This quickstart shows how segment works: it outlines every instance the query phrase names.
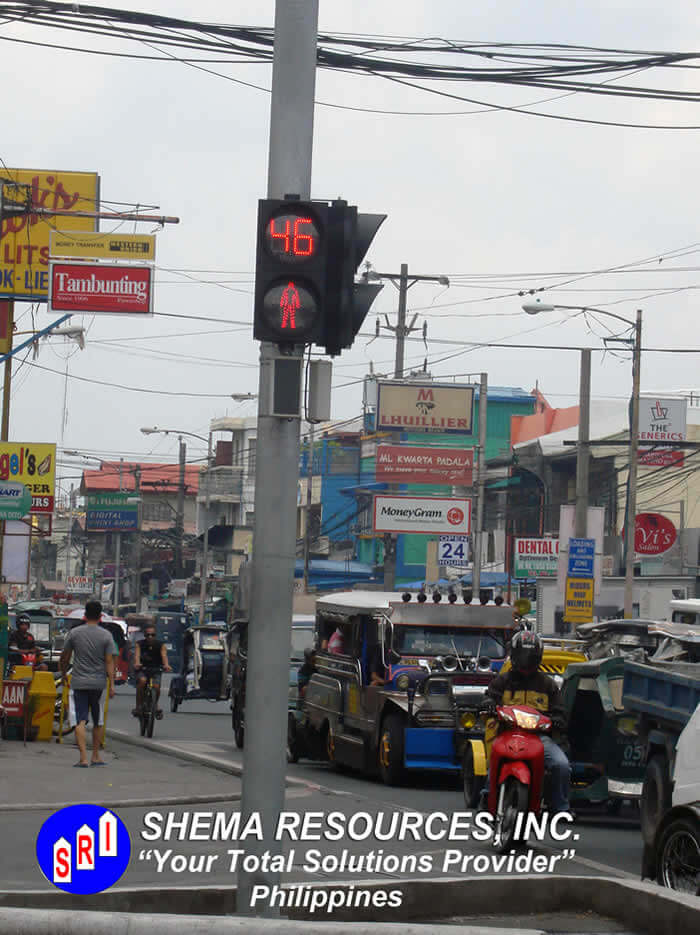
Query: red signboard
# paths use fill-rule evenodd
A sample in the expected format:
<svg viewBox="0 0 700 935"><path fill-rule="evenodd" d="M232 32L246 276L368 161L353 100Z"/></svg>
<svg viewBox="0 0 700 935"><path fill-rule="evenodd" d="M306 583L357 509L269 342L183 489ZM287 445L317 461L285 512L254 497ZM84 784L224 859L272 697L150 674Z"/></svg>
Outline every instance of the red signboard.
<svg viewBox="0 0 700 935"><path fill-rule="evenodd" d="M639 464L648 466L663 467L682 467L684 464L684 452L678 450L659 449L655 450L641 450L639 453Z"/></svg>
<svg viewBox="0 0 700 935"><path fill-rule="evenodd" d="M387 445L378 445L376 452L376 480L391 483L445 484L467 486L472 486L473 450L442 447Z"/></svg>
<svg viewBox="0 0 700 935"><path fill-rule="evenodd" d="M3 682L2 691L2 695L0 703L4 709L6 716L13 717L20 717L23 715L29 681L25 680L7 680Z"/></svg>
<svg viewBox="0 0 700 935"><path fill-rule="evenodd" d="M49 301L50 310L56 312L103 313L141 315L152 315L152 267L148 266L89 263L66 263L52 262L50 266Z"/></svg>
<svg viewBox="0 0 700 935"><path fill-rule="evenodd" d="M676 540L677 535L675 527L671 521L661 514L653 513L641 513L636 516L635 531L635 553L642 555L660 555L672 547Z"/></svg>

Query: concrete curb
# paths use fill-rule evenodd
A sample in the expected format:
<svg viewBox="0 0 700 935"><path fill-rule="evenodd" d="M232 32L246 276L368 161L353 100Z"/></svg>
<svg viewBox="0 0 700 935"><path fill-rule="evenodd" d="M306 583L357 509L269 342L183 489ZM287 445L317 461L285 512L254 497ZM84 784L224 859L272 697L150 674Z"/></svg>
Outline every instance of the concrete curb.
<svg viewBox="0 0 700 935"><path fill-rule="evenodd" d="M243 767L233 763L227 763L222 760L205 755L170 747L165 743L135 736L117 729L107 728L106 733L107 737L130 745L151 750L161 754L177 758L212 768L231 775L239 777L243 775Z"/></svg>
<svg viewBox="0 0 700 935"><path fill-rule="evenodd" d="M587 877L524 875L457 878L396 880L377 882L376 879L284 885L285 891L299 888L330 891L400 891L403 899L399 907L335 909L332 920L343 923L353 921L353 931L361 931L357 923L373 924L394 922L414 924L423 920L431 926L446 918L477 917L507 910L516 920L542 913L591 912L620 921L628 930L664 935L695 931L700 927L700 898L685 896L649 883L606 877ZM85 911L154 913L157 920L173 918L161 910L178 914L179 931L183 929L183 916L208 916L207 925L214 925L217 916L232 916L236 910L236 887L200 886L156 890L145 887L114 889L90 896L74 896L55 890L0 892L0 915L11 907L50 911L55 928L20 929L0 927L0 933L19 932L34 935L92 932L97 935L108 929L56 928L55 909L77 910L76 920ZM306 932L311 933L319 923L318 913L310 915L307 909L289 907L286 911L295 920L305 919ZM169 925L163 928L152 926L149 934L176 932ZM134 933L140 929L111 929ZM288 928L271 931L295 931L296 927Z"/></svg>
<svg viewBox="0 0 700 935"><path fill-rule="evenodd" d="M191 935L230 935L234 933L259 933L263 935L288 935L295 932L307 935L336 935L347 932L347 925L343 923L319 921L311 922L297 922L286 920L236 917L223 919L203 918L199 916L133 915L93 912L74 913L63 911L0 909L0 935L98 935L180 935L184 931ZM381 924L373 923L369 925L353 924L353 935L373 935L378 931L387 935L425 935L426 927L419 924ZM430 925L430 932L454 935L456 927L449 925ZM477 926L461 926L459 930L464 935L482 935L483 929ZM513 929L488 928L489 935L513 935ZM544 935L536 930L518 929L519 935Z"/></svg>
<svg viewBox="0 0 700 935"><path fill-rule="evenodd" d="M241 793L219 793L175 796L171 797L143 798L98 801L90 800L88 804L93 804L107 809L156 806L164 808L168 806L240 801ZM0 804L0 813L12 813L20 811L54 811L77 804L85 804L87 800L83 797L79 800L43 803L22 803L14 805Z"/></svg>

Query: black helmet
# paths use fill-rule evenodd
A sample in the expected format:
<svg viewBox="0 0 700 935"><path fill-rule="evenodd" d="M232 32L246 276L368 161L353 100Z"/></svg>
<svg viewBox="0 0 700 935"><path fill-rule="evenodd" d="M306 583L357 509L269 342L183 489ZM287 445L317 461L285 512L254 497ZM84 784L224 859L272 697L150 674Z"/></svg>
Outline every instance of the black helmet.
<svg viewBox="0 0 700 935"><path fill-rule="evenodd" d="M539 667L543 654L543 645L539 634L525 630L515 634L512 640L510 653L512 668L522 674L534 674Z"/></svg>
<svg viewBox="0 0 700 935"><path fill-rule="evenodd" d="M24 624L31 626L31 617L27 613L23 613L18 616L17 621L17 626Z"/></svg>

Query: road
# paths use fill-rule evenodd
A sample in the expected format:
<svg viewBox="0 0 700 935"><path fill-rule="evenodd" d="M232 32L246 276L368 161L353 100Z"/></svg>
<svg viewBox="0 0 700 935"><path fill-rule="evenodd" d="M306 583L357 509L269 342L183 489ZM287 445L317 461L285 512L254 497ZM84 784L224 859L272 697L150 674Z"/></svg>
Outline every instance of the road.
<svg viewBox="0 0 700 935"><path fill-rule="evenodd" d="M424 813L440 811L449 814L464 810L463 798L456 778L434 774L412 774L402 787L387 787L377 780L349 772L336 772L327 764L303 761L288 766L288 779L294 783L288 790L288 808L298 810L340 811L347 815L360 811L410 810ZM577 840L559 843L549 840L539 848L544 853L568 856L556 863L555 872L614 875L638 879L641 860L641 837L634 813L631 809L614 819L594 810L580 814L576 827ZM228 702L185 701L176 714L169 712L166 676L163 693L164 719L155 725L154 739L187 751L213 756L239 765L243 763L242 751L235 750ZM138 737L138 723L131 715L134 693L132 689L122 686L110 706L109 727ZM459 845L464 854L481 854L489 851L484 845L470 841ZM432 848L434 866L442 871L445 842ZM402 848L391 846L396 854L411 850L406 841ZM330 873L331 878L344 878L344 873ZM353 851L361 852L364 846L353 844ZM459 868L449 865L447 872ZM371 850L371 842L363 850Z"/></svg>

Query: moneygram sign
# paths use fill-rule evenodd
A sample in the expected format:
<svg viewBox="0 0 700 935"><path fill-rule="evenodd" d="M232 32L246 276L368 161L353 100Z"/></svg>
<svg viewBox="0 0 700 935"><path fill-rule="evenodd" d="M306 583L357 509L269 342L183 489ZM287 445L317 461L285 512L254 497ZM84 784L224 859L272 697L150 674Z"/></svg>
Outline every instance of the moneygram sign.
<svg viewBox="0 0 700 935"><path fill-rule="evenodd" d="M376 480L388 483L409 483L472 485L473 451L453 448L422 447L391 445L378 445L376 452Z"/></svg>
<svg viewBox="0 0 700 935"><path fill-rule="evenodd" d="M540 577L557 578L559 547L559 540L548 538L516 538L514 552L514 578L536 578Z"/></svg>
<svg viewBox="0 0 700 935"><path fill-rule="evenodd" d="M93 218L65 216L46 217L17 210L27 203L48 210L95 212L99 209L99 176L94 173L17 169L2 169L2 177L12 182L2 185L3 210L0 214L0 298L42 302L47 300L49 280L49 237L53 227L59 226L63 231L95 231L97 221Z"/></svg>
<svg viewBox="0 0 700 935"><path fill-rule="evenodd" d="M123 314L139 316L152 315L152 276L153 270L151 266L81 263L64 263L51 261L50 273L49 307L52 312L59 313L63 312Z"/></svg>
<svg viewBox="0 0 700 935"><path fill-rule="evenodd" d="M374 532L402 533L469 535L471 526L471 499L430 497L422 498L376 495L374 499Z"/></svg>
<svg viewBox="0 0 700 935"><path fill-rule="evenodd" d="M431 433L472 435L473 426L474 387L449 384L380 382L378 386L376 431L402 431Z"/></svg>
<svg viewBox="0 0 700 935"><path fill-rule="evenodd" d="M32 498L31 513L50 514L54 510L56 449L56 444L44 444L9 442L0 442L0 481L25 485L30 491Z"/></svg>

